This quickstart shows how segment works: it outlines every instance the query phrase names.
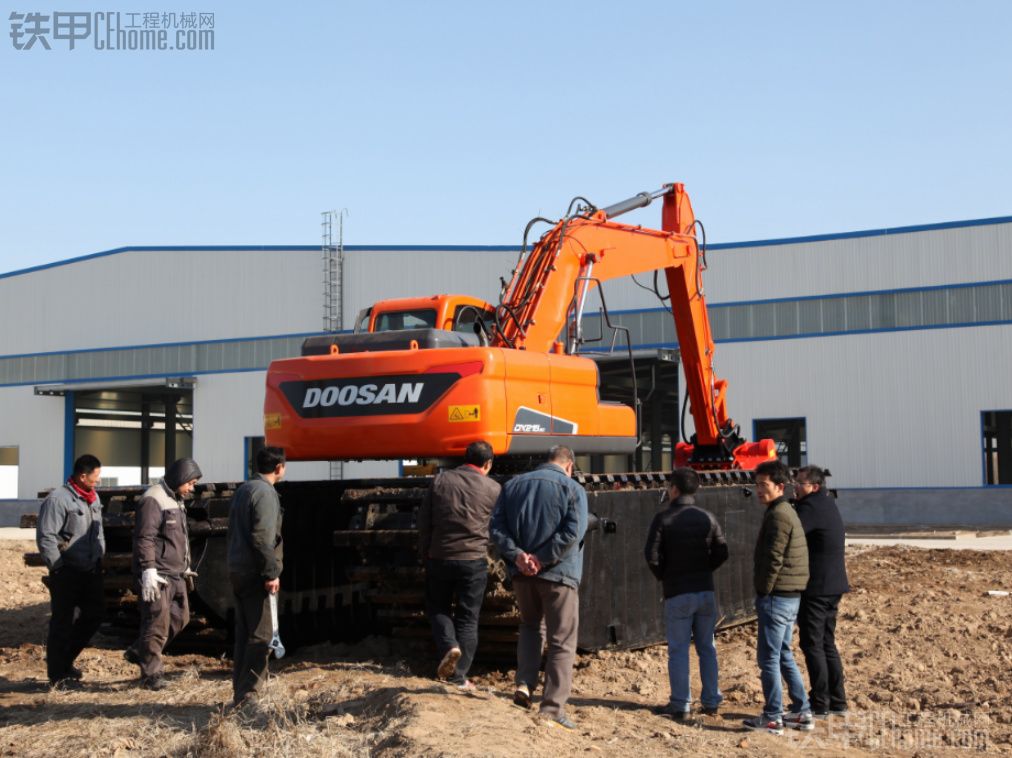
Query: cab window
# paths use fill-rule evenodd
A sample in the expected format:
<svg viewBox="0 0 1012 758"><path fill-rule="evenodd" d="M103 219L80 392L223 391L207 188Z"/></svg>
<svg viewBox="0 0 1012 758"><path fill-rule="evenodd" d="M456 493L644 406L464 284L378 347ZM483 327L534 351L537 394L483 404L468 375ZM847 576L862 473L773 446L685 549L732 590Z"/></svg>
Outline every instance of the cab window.
<svg viewBox="0 0 1012 758"><path fill-rule="evenodd" d="M379 313L376 317L374 331L376 332L393 331L409 329L434 328L436 320L436 311L432 309L420 309L415 310Z"/></svg>
<svg viewBox="0 0 1012 758"><path fill-rule="evenodd" d="M490 324L492 316L491 312L483 310L473 305L461 305L456 307L454 316L453 331L462 332L469 334L474 334L474 325L480 316L486 325Z"/></svg>

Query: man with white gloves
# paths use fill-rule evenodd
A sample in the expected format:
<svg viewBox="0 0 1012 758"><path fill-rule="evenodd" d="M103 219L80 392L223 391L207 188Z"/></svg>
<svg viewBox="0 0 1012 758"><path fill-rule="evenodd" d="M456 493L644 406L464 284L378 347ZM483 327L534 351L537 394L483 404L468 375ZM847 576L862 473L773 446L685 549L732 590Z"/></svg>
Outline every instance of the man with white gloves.
<svg viewBox="0 0 1012 758"><path fill-rule="evenodd" d="M190 569L190 549L184 499L192 496L196 483L202 476L200 468L192 458L182 458L172 463L161 481L147 490L137 505L134 528L133 569L138 585L141 620L139 638L125 651L124 658L140 667L142 688L161 690L167 686L163 676L162 652L168 643L185 627L189 620L187 585L197 575Z"/></svg>

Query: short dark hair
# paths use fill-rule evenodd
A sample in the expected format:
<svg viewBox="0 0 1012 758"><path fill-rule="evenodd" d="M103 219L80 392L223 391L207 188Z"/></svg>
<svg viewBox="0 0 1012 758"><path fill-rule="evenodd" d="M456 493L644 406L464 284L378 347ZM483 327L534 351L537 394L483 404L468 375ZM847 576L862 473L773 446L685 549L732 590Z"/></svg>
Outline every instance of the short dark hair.
<svg viewBox="0 0 1012 758"><path fill-rule="evenodd" d="M481 468L494 458L492 446L487 442L483 440L478 440L469 444L466 449L464 459L465 463Z"/></svg>
<svg viewBox="0 0 1012 758"><path fill-rule="evenodd" d="M563 445L555 445L549 450L548 461L554 463L562 463L571 462L575 463L575 456L572 449Z"/></svg>
<svg viewBox="0 0 1012 758"><path fill-rule="evenodd" d="M831 475L829 470L813 465L808 465L799 469L795 478L801 478L811 484L820 486L821 487L825 485L825 479Z"/></svg>
<svg viewBox="0 0 1012 758"><path fill-rule="evenodd" d="M83 474L91 474L94 470L103 467L100 461L96 456L89 454L84 454L77 458L73 465L73 475L76 476Z"/></svg>
<svg viewBox="0 0 1012 758"><path fill-rule="evenodd" d="M692 495L698 490L700 483L699 474L694 470L687 467L674 468L669 477L669 484L677 488L680 493L684 495Z"/></svg>
<svg viewBox="0 0 1012 758"><path fill-rule="evenodd" d="M283 449L276 447L264 447L259 450L256 455L256 471L260 474L269 474L274 472L277 466L286 463L286 458Z"/></svg>
<svg viewBox="0 0 1012 758"><path fill-rule="evenodd" d="M755 470L755 475L764 475L768 477L772 483L781 486L786 486L790 479L790 473L787 467L779 460L771 460L760 463Z"/></svg>

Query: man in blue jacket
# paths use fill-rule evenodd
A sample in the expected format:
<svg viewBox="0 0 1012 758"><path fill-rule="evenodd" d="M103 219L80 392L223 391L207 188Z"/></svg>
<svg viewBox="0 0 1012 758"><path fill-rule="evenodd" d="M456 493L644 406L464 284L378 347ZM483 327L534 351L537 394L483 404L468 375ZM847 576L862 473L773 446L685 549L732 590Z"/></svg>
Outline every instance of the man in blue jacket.
<svg viewBox="0 0 1012 758"><path fill-rule="evenodd" d="M534 470L513 478L505 484L496 504L491 523L491 537L509 568L521 617L514 703L530 708L532 691L536 689L544 639L542 624L547 638L544 691L540 709L540 714L568 730L576 727L565 713L565 705L570 695L578 632L579 604L578 592L583 563L583 539L589 522L586 491L571 478L575 461L572 449L561 445L551 448L547 462Z"/></svg>
<svg viewBox="0 0 1012 758"><path fill-rule="evenodd" d="M829 472L816 466L805 466L798 471L795 480L796 510L806 536L809 554L809 581L802 595L798 617L799 639L809 676L811 709L817 718L845 714L847 709L842 662L834 640L838 608L842 594L850 591L845 564L845 529L835 499L825 490L825 479Z"/></svg>

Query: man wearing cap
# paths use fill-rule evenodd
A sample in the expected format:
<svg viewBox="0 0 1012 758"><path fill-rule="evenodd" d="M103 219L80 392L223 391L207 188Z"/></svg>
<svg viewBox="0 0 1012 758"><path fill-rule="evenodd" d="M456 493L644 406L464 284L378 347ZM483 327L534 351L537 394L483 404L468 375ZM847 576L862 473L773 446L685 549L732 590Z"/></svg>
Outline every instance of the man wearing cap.
<svg viewBox="0 0 1012 758"><path fill-rule="evenodd" d="M134 530L133 567L138 586L141 621L139 638L125 651L124 658L140 667L141 686L153 690L161 690L167 686L163 676L162 652L168 643L185 627L189 620L187 585L197 575L191 570L187 518L184 500L192 496L196 483L203 475L193 458L181 458L171 464L162 480L144 493L136 509Z"/></svg>
<svg viewBox="0 0 1012 758"><path fill-rule="evenodd" d="M71 475L64 485L53 490L41 504L37 524L37 543L39 551L49 570L47 585L51 596L51 615L46 652L47 672L50 683L55 686L71 685L82 678L82 672L74 666L74 661L98 629L104 612L104 602L101 560L105 550L101 503L95 490L101 476L101 463L94 455L84 454L75 461Z"/></svg>

